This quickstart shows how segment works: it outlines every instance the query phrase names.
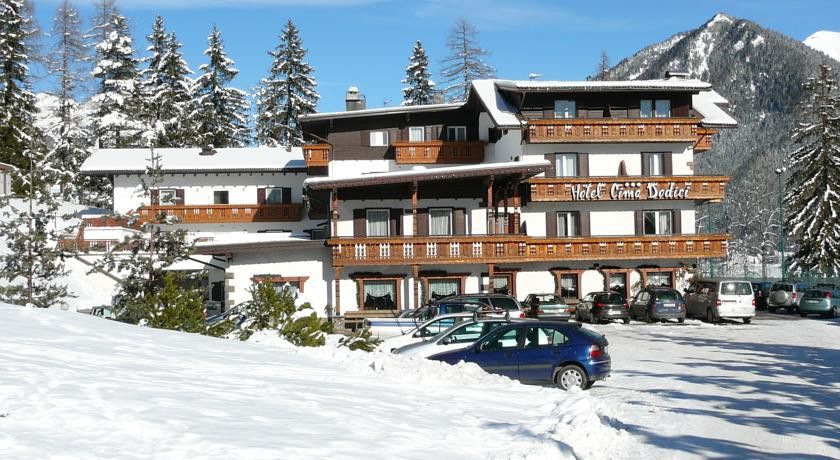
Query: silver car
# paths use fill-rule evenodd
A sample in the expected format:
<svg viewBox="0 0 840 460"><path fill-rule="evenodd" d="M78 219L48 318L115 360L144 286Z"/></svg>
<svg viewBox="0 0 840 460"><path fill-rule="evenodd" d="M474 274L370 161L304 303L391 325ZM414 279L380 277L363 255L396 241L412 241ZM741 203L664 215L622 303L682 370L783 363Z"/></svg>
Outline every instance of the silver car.
<svg viewBox="0 0 840 460"><path fill-rule="evenodd" d="M806 283L784 282L776 282L770 288L767 299L767 308L770 313L774 313L779 309L784 309L789 313L794 313L798 310L799 304L805 293L810 288Z"/></svg>

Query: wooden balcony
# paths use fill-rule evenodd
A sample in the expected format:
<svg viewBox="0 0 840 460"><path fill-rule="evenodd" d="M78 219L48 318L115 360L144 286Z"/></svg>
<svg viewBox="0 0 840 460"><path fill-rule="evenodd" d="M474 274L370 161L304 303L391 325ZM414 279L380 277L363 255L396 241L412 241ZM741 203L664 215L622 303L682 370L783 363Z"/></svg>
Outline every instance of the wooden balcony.
<svg viewBox="0 0 840 460"><path fill-rule="evenodd" d="M484 161L484 147L486 143L482 141L442 141L436 140L419 142L396 141L391 144L395 151L395 159L397 164L476 164Z"/></svg>
<svg viewBox="0 0 840 460"><path fill-rule="evenodd" d="M726 253L728 234L698 234L691 235L571 237L573 238L540 238L521 235L383 238L337 238L328 240L327 244L332 248L333 264L337 266L351 265L391 265L548 262L567 261L675 259L724 257Z"/></svg>
<svg viewBox="0 0 840 460"><path fill-rule="evenodd" d="M142 221L152 220L161 213L178 218L179 223L241 223L264 222L296 222L302 219L303 204L297 203L290 204L272 204L208 205L181 205L165 206L161 205L141 207L138 212Z"/></svg>
<svg viewBox="0 0 840 460"><path fill-rule="evenodd" d="M527 143L615 143L638 142L697 142L698 128L700 120L695 118L640 118L638 119L552 119L532 120L528 121Z"/></svg>
<svg viewBox="0 0 840 460"><path fill-rule="evenodd" d="M329 165L331 150L331 144L308 144L303 146L304 158L308 168L317 167L326 167Z"/></svg>
<svg viewBox="0 0 840 460"><path fill-rule="evenodd" d="M730 178L725 176L610 176L608 177L577 177L533 178L529 180L531 201L562 202L594 201L693 200L720 202L724 199L727 184Z"/></svg>
<svg viewBox="0 0 840 460"><path fill-rule="evenodd" d="M708 151L713 147L713 143L712 138L718 131L714 129L701 127L697 129L697 138L695 142L694 149L694 153Z"/></svg>
<svg viewBox="0 0 840 460"><path fill-rule="evenodd" d="M77 239L63 238L58 240L57 244L59 249L68 252L106 252L110 251L115 247L121 243L117 240L85 240Z"/></svg>

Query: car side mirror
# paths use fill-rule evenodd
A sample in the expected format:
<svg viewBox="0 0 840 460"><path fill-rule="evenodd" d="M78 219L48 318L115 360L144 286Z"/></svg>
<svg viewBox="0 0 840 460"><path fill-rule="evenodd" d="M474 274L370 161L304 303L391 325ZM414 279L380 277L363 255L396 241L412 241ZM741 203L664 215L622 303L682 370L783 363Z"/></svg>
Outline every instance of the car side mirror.
<svg viewBox="0 0 840 460"><path fill-rule="evenodd" d="M413 338L417 338L421 337L421 333L420 331L416 331L412 336Z"/></svg>
<svg viewBox="0 0 840 460"><path fill-rule="evenodd" d="M487 342L482 342L484 343L480 343L475 349L476 352L481 352L486 351L487 347Z"/></svg>
<svg viewBox="0 0 840 460"><path fill-rule="evenodd" d="M439 342L443 345L447 345L451 343L451 338L449 337L445 337Z"/></svg>

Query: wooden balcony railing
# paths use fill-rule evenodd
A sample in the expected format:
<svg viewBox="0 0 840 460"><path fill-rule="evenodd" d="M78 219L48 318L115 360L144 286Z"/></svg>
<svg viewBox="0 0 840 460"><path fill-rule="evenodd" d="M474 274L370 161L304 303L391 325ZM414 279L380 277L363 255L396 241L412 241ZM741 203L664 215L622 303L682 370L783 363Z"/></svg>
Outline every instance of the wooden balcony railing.
<svg viewBox="0 0 840 460"><path fill-rule="evenodd" d="M85 240L64 238L58 240L58 248L67 252L107 252L109 251L120 243L120 241L114 240Z"/></svg>
<svg viewBox="0 0 840 460"><path fill-rule="evenodd" d="M720 202L724 199L727 184L729 180L729 176L609 176L607 177L577 177L533 178L529 180L531 201L567 202L588 201L696 200Z"/></svg>
<svg viewBox="0 0 840 460"><path fill-rule="evenodd" d="M395 159L397 164L473 164L483 162L485 141L441 141L433 141L413 142L399 141L391 143L395 150Z"/></svg>
<svg viewBox="0 0 840 460"><path fill-rule="evenodd" d="M694 118L640 118L638 119L545 119L528 121L527 143L603 143L626 142L696 142L699 120Z"/></svg>
<svg viewBox="0 0 840 460"><path fill-rule="evenodd" d="M701 152L710 150L713 146L713 142L712 138L714 134L717 134L717 130L709 128L701 127L697 129L697 138L695 142L694 148L694 152Z"/></svg>
<svg viewBox="0 0 840 460"><path fill-rule="evenodd" d="M154 219L161 213L178 218L180 223L240 223L263 222L296 222L302 219L303 204L297 203L290 204L274 204L202 205L144 206L139 209L140 220L147 221Z"/></svg>
<svg viewBox="0 0 840 460"><path fill-rule="evenodd" d="M518 235L498 236L476 236L381 238L337 238L328 240L327 244L332 248L333 264L338 266L351 265L457 264L478 263L518 263L543 261L657 259L722 257L726 255L728 234L698 234L693 235L617 236L554 238L541 238Z"/></svg>
<svg viewBox="0 0 840 460"><path fill-rule="evenodd" d="M308 167L326 167L329 165L331 149L331 144L309 144L303 146L304 158Z"/></svg>

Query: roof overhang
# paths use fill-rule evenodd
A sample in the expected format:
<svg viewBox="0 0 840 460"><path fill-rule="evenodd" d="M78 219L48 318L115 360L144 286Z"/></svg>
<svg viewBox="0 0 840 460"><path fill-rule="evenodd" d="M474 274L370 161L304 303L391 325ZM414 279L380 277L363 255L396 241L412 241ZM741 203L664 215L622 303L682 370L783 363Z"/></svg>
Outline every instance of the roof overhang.
<svg viewBox="0 0 840 460"><path fill-rule="evenodd" d="M471 178L484 177L516 176L529 177L545 172L551 165L547 160L540 160L532 163L518 162L490 163L486 164L448 167L428 169L366 174L366 175L341 178L309 178L304 181L304 187L311 190L321 190L384 185Z"/></svg>
<svg viewBox="0 0 840 460"><path fill-rule="evenodd" d="M496 80L495 84L499 89L509 91L544 92L573 91L597 92L614 91L674 91L697 92L711 89L711 84L697 80L674 79L652 80L602 81L524 81Z"/></svg>
<svg viewBox="0 0 840 460"><path fill-rule="evenodd" d="M194 247L195 254L216 254L246 252L253 252L277 249L291 249L300 248L304 249L313 248L320 248L324 247L324 240L292 239L287 240L269 241L256 241L236 243L231 241L198 243Z"/></svg>
<svg viewBox="0 0 840 460"><path fill-rule="evenodd" d="M425 105L403 106L336 112L313 113L301 116L299 120L303 122L347 118L353 118L370 117L409 113L430 113L455 110L465 106L462 101L457 103L431 104Z"/></svg>

